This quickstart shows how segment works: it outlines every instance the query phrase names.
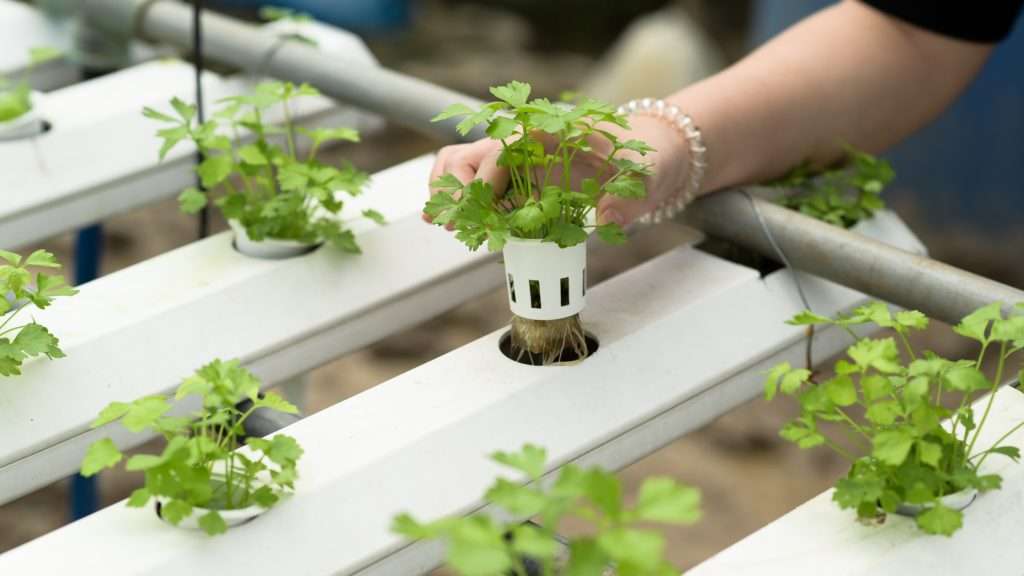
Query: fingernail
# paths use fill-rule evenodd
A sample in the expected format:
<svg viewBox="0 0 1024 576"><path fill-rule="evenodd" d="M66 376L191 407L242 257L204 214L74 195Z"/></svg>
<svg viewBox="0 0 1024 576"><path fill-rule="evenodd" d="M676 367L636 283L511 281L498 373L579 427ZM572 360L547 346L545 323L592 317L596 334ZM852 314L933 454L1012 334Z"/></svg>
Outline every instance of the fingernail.
<svg viewBox="0 0 1024 576"><path fill-rule="evenodd" d="M612 223L616 224L620 226L624 225L624 220L621 214L617 210L613 209L608 209L602 213L600 220L602 224Z"/></svg>

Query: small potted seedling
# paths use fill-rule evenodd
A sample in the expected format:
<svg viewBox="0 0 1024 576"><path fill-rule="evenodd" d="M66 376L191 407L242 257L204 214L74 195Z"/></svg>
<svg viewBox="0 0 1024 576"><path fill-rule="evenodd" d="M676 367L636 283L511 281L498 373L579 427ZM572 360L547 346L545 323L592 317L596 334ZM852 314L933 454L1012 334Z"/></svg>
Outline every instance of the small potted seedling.
<svg viewBox="0 0 1024 576"><path fill-rule="evenodd" d="M297 408L273 393L260 394L260 381L235 361L214 360L184 380L177 390L174 401L197 395L202 401L202 407L189 417L168 415L173 402L164 395L147 396L130 403L114 402L105 408L90 426L94 428L118 421L133 433L150 432L164 437L165 445L159 454L135 454L124 465L126 471L142 471L145 475L145 485L132 493L126 504L131 507L143 507L152 500L159 517L172 525L201 530L211 535L225 532L228 528L251 520L273 506L294 489L297 473L296 465L303 451L294 438L281 434L268 438L245 437L244 424L256 409L263 408L291 414L297 413ZM125 457L109 437L91 444L81 466L81 474L88 477L118 464Z"/></svg>
<svg viewBox="0 0 1024 576"><path fill-rule="evenodd" d="M841 509L854 509L861 520L874 521L890 513L914 516L919 529L930 534L951 535L962 526L962 510L980 493L1001 487L1001 476L984 473L981 466L991 454L1019 460L1019 449L1001 443L1024 424L1017 424L990 447L977 445L1009 358L1024 347L1024 315L1003 316L999 302L982 308L965 317L953 331L982 345L976 360L952 360L914 350L907 336L910 331L926 328L929 319L918 311L902 311L892 314L884 304L876 302L857 308L852 314L829 319L806 311L789 320L794 325L833 324L849 331L851 326L869 324L894 331L895 337L858 339L847 350L848 359L837 360L832 377L822 382L809 369L795 369L785 362L772 368L765 383L765 395L770 401L779 391L800 401L801 415L781 428L780 436L806 449L824 444L850 462L850 472L836 483L833 499ZM834 441L819 426L824 422L837 423L849 438L846 444ZM996 351L995 379L990 381L980 369L989 351ZM972 402L985 392L991 394L979 419Z"/></svg>
<svg viewBox="0 0 1024 576"><path fill-rule="evenodd" d="M782 205L812 217L843 228L851 228L862 220L870 218L886 206L880 195L896 175L888 161L851 147L846 146L846 157L842 163L835 167L823 170L814 169L808 161L801 164L784 177L769 184L790 191L778 200Z"/></svg>
<svg viewBox="0 0 1024 576"><path fill-rule="evenodd" d="M60 56L60 52L52 48L43 47L30 50L30 63L23 73L21 80L16 81L0 76L0 141L18 139L38 135L44 131L45 125L40 109L43 95L32 89L27 80L27 76L36 65Z"/></svg>
<svg viewBox="0 0 1024 576"><path fill-rule="evenodd" d="M220 186L224 191L214 200L235 233L235 245L242 254L265 258L285 258L309 252L325 242L352 254L360 251L353 232L341 217L344 205L340 192L353 197L361 193L368 179L367 175L345 162L335 165L319 161L316 156L322 145L334 141L358 142L358 132L347 128L327 128L307 129L295 126L291 108L297 98L320 95L312 86L268 81L257 86L252 94L226 98L209 120L199 124L195 107L176 98L171 101L172 115L149 108L143 110L146 117L170 125L157 133L164 143L160 151L161 161L180 141L189 140L198 148L204 159L195 169L205 190ZM180 193L179 202L184 213L195 214L207 206L211 193L191 187ZM284 124L278 127L265 124L265 117L272 108L282 110ZM382 214L370 209L362 211L362 217L383 224ZM310 149L304 154L299 147L299 138L308 139Z"/></svg>
<svg viewBox="0 0 1024 576"><path fill-rule="evenodd" d="M491 456L495 461L525 475L527 482L499 477L485 494L485 500L500 510L502 521L493 515L481 513L466 517L456 516L423 523L404 513L393 520L392 531L414 540L441 540L447 544L447 565L463 576L557 576L601 576L610 574L664 576L681 574L665 558L666 544L664 536L649 526L653 523L668 525L690 525L700 520L700 491L667 477L650 477L643 482L632 507L624 505L621 482L615 475L600 468L582 468L571 464L562 468L557 478L548 484L540 480L546 469L546 450L527 444L518 453L499 452ZM572 518L587 525L587 530L564 541L558 534L561 522ZM533 517L537 522L522 523Z"/></svg>
<svg viewBox="0 0 1024 576"><path fill-rule="evenodd" d="M588 346L579 315L586 302L586 241L593 230L608 243L619 244L626 240L622 229L615 223L596 225L594 215L599 200L606 194L627 198L643 198L646 194L644 179L650 167L633 159L653 150L640 140L620 140L608 127L628 127L627 119L608 104L585 98L573 104L540 98L529 100L531 87L523 82L490 88L497 99L476 110L462 104L453 105L433 119L437 121L464 116L456 129L465 136L478 124L486 124L487 135L503 144L498 164L509 171L508 190L496 191L490 183L478 179L466 183L447 173L432 184L435 192L423 211L435 224L454 228L456 237L474 251L485 243L490 251L503 252L509 305L513 313L510 344L513 358L546 364L587 356ZM573 162L584 156L598 160L591 162Z"/></svg>
<svg viewBox="0 0 1024 576"><path fill-rule="evenodd" d="M62 275L49 272L60 270L61 266L54 255L44 250L36 250L24 259L16 253L0 250L0 376L11 376L20 375L24 361L35 356L45 356L51 359L64 357L57 338L45 327L34 320L23 323L14 322L22 313L32 308L45 309L57 298L74 295L78 292L66 284Z"/></svg>

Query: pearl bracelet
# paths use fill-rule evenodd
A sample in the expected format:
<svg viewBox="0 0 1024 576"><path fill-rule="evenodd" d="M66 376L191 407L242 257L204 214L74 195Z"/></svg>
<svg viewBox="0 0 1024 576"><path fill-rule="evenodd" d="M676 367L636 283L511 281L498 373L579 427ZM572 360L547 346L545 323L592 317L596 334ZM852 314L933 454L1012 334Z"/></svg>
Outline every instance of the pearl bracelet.
<svg viewBox="0 0 1024 576"><path fill-rule="evenodd" d="M617 114L632 115L642 115L663 119L680 132L688 145L690 156L690 168L687 183L650 212L637 220L642 224L659 223L664 220L673 218L683 210L696 196L700 189L706 168L706 149L700 130L694 123L690 116L682 112L677 106L668 104L660 99L644 98L640 100L632 100L617 109Z"/></svg>

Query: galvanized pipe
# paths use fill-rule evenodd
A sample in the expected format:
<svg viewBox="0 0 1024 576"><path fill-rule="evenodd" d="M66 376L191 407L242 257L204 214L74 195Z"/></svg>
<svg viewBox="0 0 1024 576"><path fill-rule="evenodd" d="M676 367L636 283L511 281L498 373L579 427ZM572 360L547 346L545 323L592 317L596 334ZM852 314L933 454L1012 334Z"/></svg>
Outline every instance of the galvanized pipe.
<svg viewBox="0 0 1024 576"><path fill-rule="evenodd" d="M791 264L795 267L900 306L919 310L931 317L949 323L955 323L973 310L997 300L1009 305L1024 301L1024 291L919 255L913 254L817 220L739 190L711 194L702 198L686 209L680 219L712 236L725 239L772 258L778 258L755 213L752 203L756 203L768 229Z"/></svg>
<svg viewBox="0 0 1024 576"><path fill-rule="evenodd" d="M297 83L307 82L339 101L380 114L391 120L444 141L452 141L458 138L454 125L457 120L433 123L429 120L452 103L480 104L476 99L422 80L380 67L339 59L337 55L327 55L301 42L285 41L260 31L258 27L212 12L205 12L202 17L204 56L211 61ZM176 0L83 0L81 13L88 25L115 35L132 35L189 50L192 40L192 7ZM478 131L466 138L473 140L484 135Z"/></svg>
<svg viewBox="0 0 1024 576"><path fill-rule="evenodd" d="M756 198L762 217L793 266L904 307L916 309L945 322L954 323L974 309L994 301L1013 303L1024 301L1022 291L936 261L893 248ZM211 60L291 81L311 83L329 95L448 142L457 138L452 121L431 124L430 118L449 105L460 102L479 106L479 100L384 68L337 60L299 42L284 42L259 32L255 27L221 15L206 13L203 17L203 36L206 54ZM186 48L191 45L191 7L176 0L84 0L82 13L90 24L114 34L129 34ZM770 257L777 257L746 195L736 190L708 195L687 208L681 219L711 235L727 239ZM468 141L483 136L478 130L467 137Z"/></svg>

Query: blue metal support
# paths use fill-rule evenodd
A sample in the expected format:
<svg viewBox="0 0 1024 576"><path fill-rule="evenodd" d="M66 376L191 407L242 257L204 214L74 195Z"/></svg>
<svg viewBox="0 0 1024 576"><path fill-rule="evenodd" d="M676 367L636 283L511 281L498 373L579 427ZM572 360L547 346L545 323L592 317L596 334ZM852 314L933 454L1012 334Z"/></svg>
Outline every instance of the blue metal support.
<svg viewBox="0 0 1024 576"><path fill-rule="evenodd" d="M75 248L75 284L80 285L99 277L103 243L103 233L102 226L97 224L83 229L77 233ZM87 516L99 508L99 501L97 477L87 478L76 474L71 480L70 513L72 519L76 520Z"/></svg>

